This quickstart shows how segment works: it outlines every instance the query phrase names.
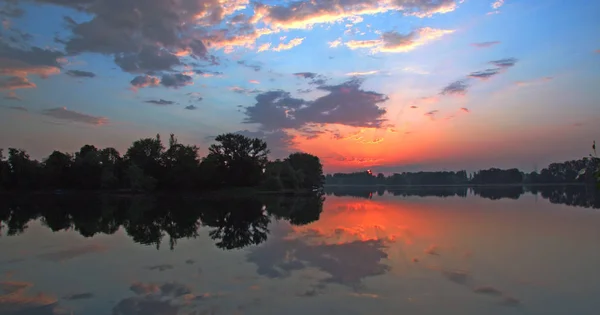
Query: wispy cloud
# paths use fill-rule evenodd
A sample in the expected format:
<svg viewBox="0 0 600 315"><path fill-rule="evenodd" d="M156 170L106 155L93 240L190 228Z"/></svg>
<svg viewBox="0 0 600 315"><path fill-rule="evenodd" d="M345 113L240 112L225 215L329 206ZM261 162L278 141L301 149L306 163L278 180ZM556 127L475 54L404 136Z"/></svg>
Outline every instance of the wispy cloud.
<svg viewBox="0 0 600 315"><path fill-rule="evenodd" d="M362 76L373 75L379 73L379 71L377 70L373 70L371 71L355 72L351 72L345 74L348 76Z"/></svg>
<svg viewBox="0 0 600 315"><path fill-rule="evenodd" d="M328 42L329 47L331 48L335 48L341 45L342 43L342 41L341 37L333 41Z"/></svg>
<svg viewBox="0 0 600 315"><path fill-rule="evenodd" d="M479 48L488 48L497 45L501 43L500 41L487 41L489 42L484 42L472 43L471 46Z"/></svg>
<svg viewBox="0 0 600 315"><path fill-rule="evenodd" d="M95 125L103 125L108 123L108 119L104 117L94 116L70 110L65 107L59 107L57 108L47 109L42 111L42 115L43 115L67 121L83 123Z"/></svg>
<svg viewBox="0 0 600 315"><path fill-rule="evenodd" d="M193 105L189 105L184 108L187 110L196 110L197 108L197 107Z"/></svg>
<svg viewBox="0 0 600 315"><path fill-rule="evenodd" d="M492 3L491 7L496 10L503 6L504 4L504 0L497 0Z"/></svg>
<svg viewBox="0 0 600 315"><path fill-rule="evenodd" d="M440 38L445 35L454 33L455 30L436 29L428 27L423 27L407 34L401 34L394 31L384 32L379 39L365 40L352 40L345 43L346 46L351 49L359 49L370 48L372 53L383 52L392 53L407 52L413 50L418 47Z"/></svg>
<svg viewBox="0 0 600 315"><path fill-rule="evenodd" d="M158 99L160 100L148 100L144 102L147 103L157 105L171 105L175 103L174 101L169 101L162 99Z"/></svg>
<svg viewBox="0 0 600 315"><path fill-rule="evenodd" d="M524 81L516 81L515 84L516 85L520 87L525 87L535 85L537 85L549 82L553 80L553 77L545 77L541 78L532 80Z"/></svg>
<svg viewBox="0 0 600 315"><path fill-rule="evenodd" d="M260 84L260 81L256 80L250 80L247 82L254 84Z"/></svg>
<svg viewBox="0 0 600 315"><path fill-rule="evenodd" d="M77 70L70 70L66 72L66 74L72 77L79 77L94 78L96 75L92 72Z"/></svg>
<svg viewBox="0 0 600 315"><path fill-rule="evenodd" d="M445 95L465 95L469 86L468 85L465 80L458 80L451 83L442 90L440 94Z"/></svg>
<svg viewBox="0 0 600 315"><path fill-rule="evenodd" d="M295 39L291 39L288 43L281 43L277 46L271 49L274 51L279 52L285 50L289 50L301 44L305 38L293 38Z"/></svg>

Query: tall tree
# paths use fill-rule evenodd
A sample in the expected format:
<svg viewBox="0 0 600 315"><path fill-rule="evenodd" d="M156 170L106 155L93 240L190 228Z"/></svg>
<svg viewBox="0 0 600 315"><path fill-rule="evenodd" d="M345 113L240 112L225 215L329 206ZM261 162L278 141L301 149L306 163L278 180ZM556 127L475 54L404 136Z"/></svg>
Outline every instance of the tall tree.
<svg viewBox="0 0 600 315"><path fill-rule="evenodd" d="M180 144L172 133L169 140L169 147L163 154L162 159L165 169L164 187L170 189L188 189L193 188L198 172L199 163L198 148L199 147Z"/></svg>
<svg viewBox="0 0 600 315"><path fill-rule="evenodd" d="M300 171L303 173L302 180L299 187L306 189L313 189L322 187L324 183L325 178L323 174L323 168L319 158L316 156L306 153L302 153L299 152L290 154L288 158L284 160L289 163L294 170Z"/></svg>
<svg viewBox="0 0 600 315"><path fill-rule="evenodd" d="M145 176L149 176L159 180L161 179L162 171L162 155L164 151L164 147L160 138L160 134L155 137L157 138L148 138L135 141L125 154L125 158L129 164L135 164L142 170Z"/></svg>
<svg viewBox="0 0 600 315"><path fill-rule="evenodd" d="M102 166L101 163L100 152L94 145L85 145L80 148L79 152L75 153L75 158L73 166L75 181L78 188L89 189L97 189L101 187Z"/></svg>
<svg viewBox="0 0 600 315"><path fill-rule="evenodd" d="M43 161L44 179L44 183L46 187L55 189L60 188L67 188L72 185L71 178L73 162L73 158L70 154L66 154L59 151L54 151Z"/></svg>
<svg viewBox="0 0 600 315"><path fill-rule="evenodd" d="M9 170L10 170L8 184L9 188L18 189L37 189L39 184L38 178L39 173L38 170L39 164L36 160L31 160L29 155L23 150L13 148L9 148L8 162Z"/></svg>
<svg viewBox="0 0 600 315"><path fill-rule="evenodd" d="M259 184L263 177L263 172L268 161L267 156L269 152L266 142L257 138L252 139L239 134L228 133L216 137L217 143L209 146L209 155L215 158L219 170L223 177L223 183L233 186L255 186Z"/></svg>

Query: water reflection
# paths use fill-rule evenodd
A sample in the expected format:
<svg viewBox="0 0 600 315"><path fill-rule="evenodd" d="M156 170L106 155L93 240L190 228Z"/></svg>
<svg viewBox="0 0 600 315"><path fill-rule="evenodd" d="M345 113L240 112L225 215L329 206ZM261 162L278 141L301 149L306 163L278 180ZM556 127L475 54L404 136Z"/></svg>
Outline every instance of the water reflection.
<svg viewBox="0 0 600 315"><path fill-rule="evenodd" d="M405 190L348 192L349 196L307 197L268 197L213 200L167 196L144 197L86 196L3 196L0 215L4 225L0 245L0 314L173 315L186 314L395 314L399 313L432 315L445 313L506 315L515 314L593 314L600 306L595 296L600 290L600 276L596 271L600 261L600 249L596 244L600 236L600 212L558 206L532 196L531 188L503 190L468 190L458 187L435 187L425 191ZM590 198L570 187L557 188L550 194L541 186L537 193L567 204L577 204Z"/></svg>
<svg viewBox="0 0 600 315"><path fill-rule="evenodd" d="M359 198L371 199L374 195L383 196L386 191L393 196L408 197L460 197L465 198L470 194L491 200L510 199L516 200L527 194L539 196L555 204L562 204L579 207L600 209L600 191L589 187L577 185L555 186L550 185L544 186L516 186L476 186L472 187L462 186L441 186L419 187L362 187L358 186L352 187L335 186L327 187L325 190L326 195L339 197L348 196Z"/></svg>
<svg viewBox="0 0 600 315"><path fill-rule="evenodd" d="M29 222L39 219L43 225L55 232L73 230L85 237L92 237L98 234L115 234L122 226L134 242L145 245L154 245L158 249L167 235L169 248L173 249L179 239L196 238L200 228L209 228L209 237L214 240L217 247L225 249L234 249L259 244L265 241L269 232L268 226L272 219L286 220L295 225L304 225L318 219L323 207L323 195L314 195L298 197L282 196L268 196L209 200L170 196L153 197L145 196L125 197L102 195L41 195L5 195L0 202L0 221L5 222L0 228L5 229L5 234L11 236L19 235L27 229ZM41 258L57 261L100 249L95 248L76 248L65 252L55 253Z"/></svg>

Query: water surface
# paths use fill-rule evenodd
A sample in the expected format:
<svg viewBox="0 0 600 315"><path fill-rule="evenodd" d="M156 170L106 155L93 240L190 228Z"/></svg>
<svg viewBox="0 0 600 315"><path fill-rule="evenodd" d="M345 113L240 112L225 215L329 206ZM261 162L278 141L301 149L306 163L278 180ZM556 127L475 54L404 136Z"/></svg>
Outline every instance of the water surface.
<svg viewBox="0 0 600 315"><path fill-rule="evenodd" d="M597 295L600 290L600 215L597 195L579 188L497 189L437 188L428 189L352 190L329 190L324 202L318 198L253 198L207 201L180 197L34 196L2 196L0 203L1 234L0 243L0 314L142 314L146 315L209 314L597 314L600 304Z"/></svg>

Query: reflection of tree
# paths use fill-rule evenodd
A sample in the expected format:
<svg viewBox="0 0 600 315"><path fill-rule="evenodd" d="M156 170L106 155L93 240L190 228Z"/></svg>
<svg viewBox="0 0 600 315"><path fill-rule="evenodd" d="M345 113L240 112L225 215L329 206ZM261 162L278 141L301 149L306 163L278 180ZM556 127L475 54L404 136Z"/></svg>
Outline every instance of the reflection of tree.
<svg viewBox="0 0 600 315"><path fill-rule="evenodd" d="M202 224L214 228L208 233L213 240L217 240L217 247L225 249L232 249L245 247L249 245L256 245L265 241L269 232L268 227L270 219L263 209L263 203L259 200L251 198L242 198L216 202L209 207L207 211L203 211L201 215Z"/></svg>
<svg viewBox="0 0 600 315"><path fill-rule="evenodd" d="M495 200L506 198L513 199L519 199L525 192L524 187L519 185L517 186L504 186L490 187L476 186L472 188L474 194L484 198Z"/></svg>
<svg viewBox="0 0 600 315"><path fill-rule="evenodd" d="M323 198L319 196L288 197L234 198L226 200L207 200L169 196L154 197L144 196L127 197L92 195L55 195L41 194L34 197L28 196L8 195L0 199L0 219L3 224L1 232L7 235L18 235L26 230L28 222L39 218L42 224L53 231L57 231L73 229L85 237L91 237L98 234L112 234L122 227L134 242L159 248L165 236L168 236L169 247L173 249L179 239L197 237L199 228L205 226L210 228L209 236L217 241L216 246L225 249L239 248L265 241L269 232L268 227L272 216L289 221L293 224L305 224L318 219L323 207Z"/></svg>
<svg viewBox="0 0 600 315"><path fill-rule="evenodd" d="M543 198L548 199L551 203L560 204L566 204L566 205L600 209L600 192L594 187L589 187L573 185L568 186L557 187L547 186L541 186L537 188Z"/></svg>

